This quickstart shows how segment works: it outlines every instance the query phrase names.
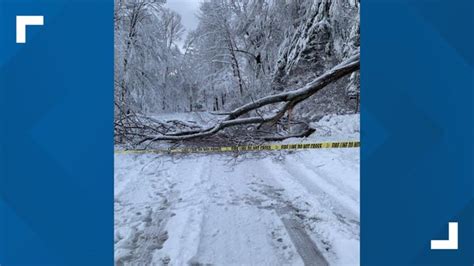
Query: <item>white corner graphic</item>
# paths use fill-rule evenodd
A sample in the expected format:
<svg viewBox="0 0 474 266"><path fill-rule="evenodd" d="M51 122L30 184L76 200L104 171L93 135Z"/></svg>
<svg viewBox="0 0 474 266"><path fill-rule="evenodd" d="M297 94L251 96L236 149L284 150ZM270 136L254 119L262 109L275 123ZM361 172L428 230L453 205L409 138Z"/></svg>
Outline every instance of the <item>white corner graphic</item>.
<svg viewBox="0 0 474 266"><path fill-rule="evenodd" d="M26 43L26 26L40 26L44 25L44 17L42 16L17 16L16 19L16 43L22 43L20 44Z"/></svg>
<svg viewBox="0 0 474 266"><path fill-rule="evenodd" d="M431 240L431 249L434 250L457 250L458 248L458 223L456 222L449 222L448 233L449 235L448 240Z"/></svg>

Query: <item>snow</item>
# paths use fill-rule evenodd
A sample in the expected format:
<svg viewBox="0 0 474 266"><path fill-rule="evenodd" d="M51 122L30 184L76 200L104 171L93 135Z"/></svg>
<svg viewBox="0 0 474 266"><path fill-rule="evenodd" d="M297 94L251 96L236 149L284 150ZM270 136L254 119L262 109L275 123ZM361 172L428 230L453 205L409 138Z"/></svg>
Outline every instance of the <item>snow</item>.
<svg viewBox="0 0 474 266"><path fill-rule="evenodd" d="M319 121L315 123L311 123L310 126L317 130L320 129L325 128L327 133L324 133L333 137L349 137L347 136L359 138L360 130L360 114L352 114L350 115L329 115L325 116Z"/></svg>
<svg viewBox="0 0 474 266"><path fill-rule="evenodd" d="M359 167L360 160L359 149L329 149L282 152L278 151L242 154L238 156L227 154L160 155L154 154L115 154L115 260L117 265L165 265L205 264L228 265L302 265L306 262L321 259L332 265L359 265L360 182ZM355 140L359 135L359 117L355 115L342 116L328 116L311 125L318 129L309 139L314 140L326 139Z"/></svg>

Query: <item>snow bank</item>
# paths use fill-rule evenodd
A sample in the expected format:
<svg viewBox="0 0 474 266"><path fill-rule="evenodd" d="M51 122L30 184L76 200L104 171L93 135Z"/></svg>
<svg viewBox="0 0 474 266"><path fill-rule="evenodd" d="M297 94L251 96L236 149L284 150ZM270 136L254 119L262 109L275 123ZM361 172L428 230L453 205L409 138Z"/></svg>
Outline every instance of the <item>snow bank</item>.
<svg viewBox="0 0 474 266"><path fill-rule="evenodd" d="M310 128L316 129L316 135L322 136L326 136L330 135L335 136L348 136L355 137L359 138L360 130L360 114L351 114L349 115L329 115L325 116L320 120L314 123L310 123Z"/></svg>
<svg viewBox="0 0 474 266"><path fill-rule="evenodd" d="M356 140L360 139L360 114L352 114L350 115L327 115L322 118L318 122L310 123L310 127L317 130L309 138L315 138L324 139L328 138L331 140L338 140L342 141L347 140Z"/></svg>
<svg viewBox="0 0 474 266"><path fill-rule="evenodd" d="M308 125L312 128L316 130L313 134L306 138L290 138L283 141L283 143L304 143L315 142L338 141L355 141L360 140L360 114L351 114L349 115L328 115L323 117L317 122L313 122Z"/></svg>

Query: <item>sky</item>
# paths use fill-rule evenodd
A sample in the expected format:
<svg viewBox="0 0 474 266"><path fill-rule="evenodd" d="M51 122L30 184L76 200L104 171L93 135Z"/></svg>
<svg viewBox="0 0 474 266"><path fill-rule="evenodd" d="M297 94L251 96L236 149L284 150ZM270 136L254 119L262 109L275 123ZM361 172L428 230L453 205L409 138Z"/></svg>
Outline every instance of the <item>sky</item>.
<svg viewBox="0 0 474 266"><path fill-rule="evenodd" d="M182 18L182 23L185 27L186 31L183 37L185 37L188 31L195 29L197 25L198 20L196 15L199 9L199 4L202 0L168 0L165 6L176 12L180 14ZM178 46L181 46L185 42L181 41Z"/></svg>

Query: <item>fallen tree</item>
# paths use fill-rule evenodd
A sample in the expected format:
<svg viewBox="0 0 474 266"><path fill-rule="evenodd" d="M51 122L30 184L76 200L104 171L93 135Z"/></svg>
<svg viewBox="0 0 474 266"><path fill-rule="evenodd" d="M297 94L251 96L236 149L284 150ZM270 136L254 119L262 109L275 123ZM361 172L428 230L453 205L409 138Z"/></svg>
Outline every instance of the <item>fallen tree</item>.
<svg viewBox="0 0 474 266"><path fill-rule="evenodd" d="M328 85L347 75L359 70L360 66L360 53L357 54L342 62L311 82L299 89L264 97L250 103L244 105L228 113L222 114L226 116L214 125L203 129L190 130L159 135L148 136L142 139L139 144L149 141L158 141L162 140L175 141L187 140L207 137L217 133L226 128L239 125L256 124L260 124L259 127L266 123L276 124L287 112L292 109L299 103L307 99ZM283 103L285 104L274 114L269 116L257 116L241 118L241 116L252 111L256 111L260 108L269 105Z"/></svg>

